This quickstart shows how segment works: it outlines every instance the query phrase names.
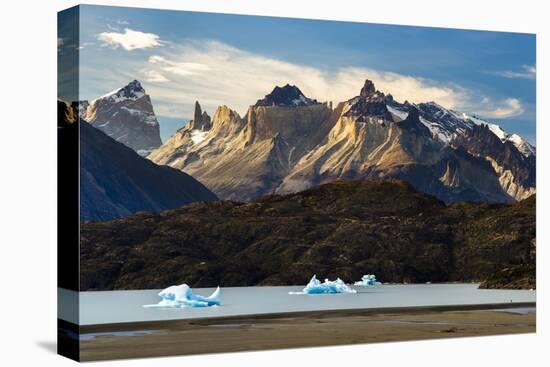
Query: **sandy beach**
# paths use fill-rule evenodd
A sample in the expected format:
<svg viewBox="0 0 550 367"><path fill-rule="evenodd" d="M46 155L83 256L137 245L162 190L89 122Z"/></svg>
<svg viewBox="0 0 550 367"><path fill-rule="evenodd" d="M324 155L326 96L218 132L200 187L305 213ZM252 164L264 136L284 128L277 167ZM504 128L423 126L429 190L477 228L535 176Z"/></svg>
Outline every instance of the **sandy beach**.
<svg viewBox="0 0 550 367"><path fill-rule="evenodd" d="M506 304L376 309L342 310L315 312L305 312L198 319L80 326L80 361L215 353L322 346L464 337L527 333L536 332L535 303Z"/></svg>

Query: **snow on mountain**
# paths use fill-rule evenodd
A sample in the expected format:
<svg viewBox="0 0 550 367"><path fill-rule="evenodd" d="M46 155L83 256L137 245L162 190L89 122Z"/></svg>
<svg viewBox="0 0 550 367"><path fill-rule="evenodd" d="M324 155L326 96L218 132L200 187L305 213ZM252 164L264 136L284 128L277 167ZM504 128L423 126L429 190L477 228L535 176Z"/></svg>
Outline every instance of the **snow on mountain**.
<svg viewBox="0 0 550 367"><path fill-rule="evenodd" d="M475 125L487 125L492 133L494 134L503 142L509 141L526 157L537 154L535 147L516 134L506 132L499 126L482 119L474 115L470 115L450 109L444 107L435 102L429 102L412 105L420 110L420 120L432 133L433 137L446 144L451 144L454 139L458 136L462 136L471 130ZM404 104L400 104L392 100L392 104L388 104L388 110L402 121L406 116L407 110L411 105Z"/></svg>
<svg viewBox="0 0 550 367"><path fill-rule="evenodd" d="M93 104L100 100L109 100L110 102L117 103L125 101L130 100L134 101L146 95L145 91L138 80L134 80L125 86L112 91L101 96L91 101L90 104L94 105Z"/></svg>
<svg viewBox="0 0 550 367"><path fill-rule="evenodd" d="M464 118L473 122L478 125L487 125L492 133L496 135L503 142L509 141L525 156L536 155L536 148L524 139L518 135L514 133L508 133L503 130L500 126L479 118L476 116L470 116L466 114L462 114Z"/></svg>
<svg viewBox="0 0 550 367"><path fill-rule="evenodd" d="M112 138L135 150L139 155L146 156L151 151L161 145L159 124L154 112L151 100L138 80L134 80L125 86L103 95L88 103L80 102L81 118L102 131Z"/></svg>
<svg viewBox="0 0 550 367"><path fill-rule="evenodd" d="M408 115L408 111L404 111L392 106L388 104L387 107L390 112L391 113L395 116L402 120L406 119Z"/></svg>
<svg viewBox="0 0 550 367"><path fill-rule="evenodd" d="M191 140L192 140L194 144L198 144L204 141L208 132L197 130L192 130L191 133Z"/></svg>
<svg viewBox="0 0 550 367"><path fill-rule="evenodd" d="M516 147L523 155L528 156L536 156L536 148L529 143L518 135L516 134L511 134L507 136L507 140L513 143Z"/></svg>
<svg viewBox="0 0 550 367"><path fill-rule="evenodd" d="M449 144L457 134L462 134L466 131L471 129L474 124L470 121L465 119L458 113L452 110L447 109L435 102L428 102L415 105L420 111L421 120L433 133L434 137L447 144Z"/></svg>

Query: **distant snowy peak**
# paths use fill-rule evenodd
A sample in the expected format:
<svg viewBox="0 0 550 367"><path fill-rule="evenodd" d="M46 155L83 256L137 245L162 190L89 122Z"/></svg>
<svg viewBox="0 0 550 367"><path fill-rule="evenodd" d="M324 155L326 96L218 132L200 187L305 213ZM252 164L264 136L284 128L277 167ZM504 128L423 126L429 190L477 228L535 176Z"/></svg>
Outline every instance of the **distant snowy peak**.
<svg viewBox="0 0 550 367"><path fill-rule="evenodd" d="M535 147L525 140L518 135L516 134L512 134L508 136L507 140L513 143L520 152L525 156L536 156L536 147Z"/></svg>
<svg viewBox="0 0 550 367"><path fill-rule="evenodd" d="M84 101L80 102L79 110L82 118L96 128L100 129L111 138L126 145L134 150L140 155L145 156L162 144L159 124L153 109L151 99L139 81L133 80L125 86L97 98L88 103Z"/></svg>
<svg viewBox="0 0 550 367"><path fill-rule="evenodd" d="M308 98L303 94L299 88L293 85L286 84L286 85L282 87L276 86L271 93L256 102L255 106L287 106L291 107L300 106L306 106L310 105L319 104L317 100Z"/></svg>
<svg viewBox="0 0 550 367"><path fill-rule="evenodd" d="M93 100L90 104L94 104L101 100L108 100L106 101L117 103L129 100L134 101L138 100L146 95L146 93L139 81L135 80L123 87L110 92L99 97Z"/></svg>
<svg viewBox="0 0 550 367"><path fill-rule="evenodd" d="M463 118L476 124L477 125L487 125L490 131L500 139L503 143L507 141L511 143L526 157L531 156L536 156L536 148L524 139L518 135L513 133L508 133L502 129L499 125L494 124L480 118L474 115L470 116L464 113L462 113Z"/></svg>
<svg viewBox="0 0 550 367"><path fill-rule="evenodd" d="M386 102L388 110L398 121L406 118L411 107L416 107L420 112L420 120L432 133L433 137L447 144L451 143L457 136L462 136L476 125L487 125L490 131L500 139L503 143L507 141L511 142L524 156L536 155L536 148L518 135L506 132L499 126L482 119L474 115L470 115L446 108L435 102L420 103L415 105L401 104L392 100Z"/></svg>
<svg viewBox="0 0 550 367"><path fill-rule="evenodd" d="M417 105L421 113L423 123L425 123L435 135L433 135L448 144L456 135L462 135L467 131L472 129L475 124L471 121L464 118L457 112L443 107L435 102L430 102L426 103L421 103Z"/></svg>

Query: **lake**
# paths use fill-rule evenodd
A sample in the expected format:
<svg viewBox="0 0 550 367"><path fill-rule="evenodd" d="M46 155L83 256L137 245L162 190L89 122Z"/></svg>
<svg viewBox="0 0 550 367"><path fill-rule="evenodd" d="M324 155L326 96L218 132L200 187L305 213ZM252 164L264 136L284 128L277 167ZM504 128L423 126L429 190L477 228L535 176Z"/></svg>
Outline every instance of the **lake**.
<svg viewBox="0 0 550 367"><path fill-rule="evenodd" d="M80 325L91 325L115 323L186 319L303 311L315 311L345 309L412 307L458 305L468 305L531 302L536 302L536 291L526 290L480 290L476 284L393 284L365 287L352 286L358 293L353 294L289 295L288 292L299 292L304 286L244 287L227 287L221 289L221 307L171 309L167 308L144 308L143 305L157 303L160 299L157 294L159 290L103 291L85 292L77 292L58 288L58 318ZM214 288L194 288L193 293L208 296L213 292ZM70 305L79 302L79 315Z"/></svg>

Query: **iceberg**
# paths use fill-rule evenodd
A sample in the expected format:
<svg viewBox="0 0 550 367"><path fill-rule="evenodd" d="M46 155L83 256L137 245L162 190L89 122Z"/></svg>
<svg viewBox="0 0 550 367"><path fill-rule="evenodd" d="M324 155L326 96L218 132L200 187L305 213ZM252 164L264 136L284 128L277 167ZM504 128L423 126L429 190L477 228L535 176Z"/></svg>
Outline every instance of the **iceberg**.
<svg viewBox="0 0 550 367"><path fill-rule="evenodd" d="M373 274L365 274L361 279L361 280L354 283L355 286L364 286L381 285L382 283L377 281L375 275Z"/></svg>
<svg viewBox="0 0 550 367"><path fill-rule="evenodd" d="M324 294L347 293L356 293L356 291L347 285L338 277L335 281L331 281L327 279L323 282L319 281L314 274L309 282L306 286L301 292L289 292L289 294Z"/></svg>
<svg viewBox="0 0 550 367"><path fill-rule="evenodd" d="M170 286L157 294L163 299L158 304L146 305L142 306L147 308L160 307L176 308L191 307L202 307L217 306L221 304L220 297L221 291L219 285L217 288L210 296L206 297L194 294L191 289L186 283L178 286Z"/></svg>

